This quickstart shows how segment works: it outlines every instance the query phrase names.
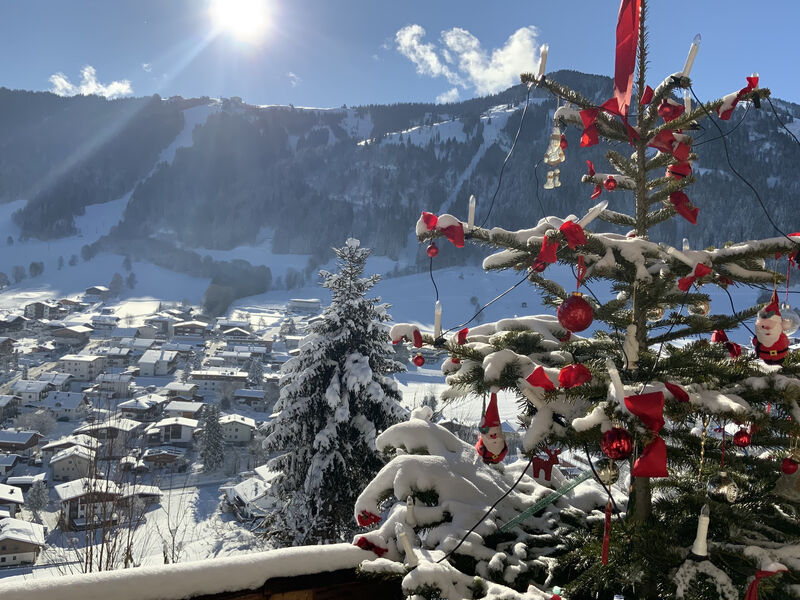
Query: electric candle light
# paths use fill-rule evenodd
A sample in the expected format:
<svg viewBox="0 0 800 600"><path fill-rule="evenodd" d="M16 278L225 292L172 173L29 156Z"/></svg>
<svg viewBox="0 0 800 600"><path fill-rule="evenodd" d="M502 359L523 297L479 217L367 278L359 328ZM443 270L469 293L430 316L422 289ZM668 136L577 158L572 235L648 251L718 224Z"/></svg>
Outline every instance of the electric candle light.
<svg viewBox="0 0 800 600"><path fill-rule="evenodd" d="M624 398L625 396L624 387L622 383L621 378L615 364L611 358L606 359L606 366L614 389L614 393L621 406L624 406Z"/></svg>
<svg viewBox="0 0 800 600"><path fill-rule="evenodd" d="M437 300L435 306L435 315L434 334L434 338L437 339L441 337L442 331L442 327L441 323L442 319L442 307L441 302Z"/></svg>
<svg viewBox="0 0 800 600"><path fill-rule="evenodd" d="M696 57L701 39L701 35L698 33L694 38L682 72L682 77L688 77Z"/></svg>
<svg viewBox="0 0 800 600"><path fill-rule="evenodd" d="M401 543L403 547L406 559L406 564L411 567L418 565L418 560L409 541L405 531L401 530L398 527L397 536Z"/></svg>
<svg viewBox="0 0 800 600"><path fill-rule="evenodd" d="M539 81L543 78L545 71L547 58L548 54L549 46L548 44L543 44L540 48L540 56L539 67L537 77Z"/></svg>
<svg viewBox="0 0 800 600"><path fill-rule="evenodd" d="M692 109L691 96L688 90L684 92L684 101L685 111L687 114L690 113Z"/></svg>
<svg viewBox="0 0 800 600"><path fill-rule="evenodd" d="M702 509L699 517L696 535L691 551L691 557L695 560L704 560L708 558L707 543L707 535L710 517L710 511L709 507L706 503Z"/></svg>
<svg viewBox="0 0 800 600"><path fill-rule="evenodd" d="M476 199L474 195L471 195L469 201L468 227L468 230L471 231L474 227L474 223L476 204Z"/></svg>

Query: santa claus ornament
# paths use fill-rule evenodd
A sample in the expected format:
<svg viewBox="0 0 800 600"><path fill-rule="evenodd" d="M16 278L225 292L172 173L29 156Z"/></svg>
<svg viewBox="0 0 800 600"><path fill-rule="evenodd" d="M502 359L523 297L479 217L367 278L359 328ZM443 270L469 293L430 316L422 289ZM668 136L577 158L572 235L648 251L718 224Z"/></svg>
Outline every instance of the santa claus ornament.
<svg viewBox="0 0 800 600"><path fill-rule="evenodd" d="M475 446L477 452L484 462L488 464L495 464L501 462L507 453L508 448L502 431L497 404L497 396L493 392L490 397L490 401L483 416L479 425L480 438Z"/></svg>
<svg viewBox="0 0 800 600"><path fill-rule="evenodd" d="M779 309L777 293L774 290L771 301L757 313L756 325L756 337L752 339L757 357L768 364L779 365L783 363L788 352L789 340L783 330L783 322L781 313Z"/></svg>

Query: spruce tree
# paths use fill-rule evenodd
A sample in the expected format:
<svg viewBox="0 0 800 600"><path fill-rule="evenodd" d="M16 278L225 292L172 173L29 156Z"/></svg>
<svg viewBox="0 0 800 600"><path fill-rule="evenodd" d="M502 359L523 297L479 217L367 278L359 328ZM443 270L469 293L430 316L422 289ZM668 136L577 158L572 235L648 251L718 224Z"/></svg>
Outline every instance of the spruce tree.
<svg viewBox="0 0 800 600"><path fill-rule="evenodd" d="M224 443L221 425L219 421L220 415L220 408L216 405L208 405L204 420L204 425L201 454L205 471L212 471L218 468L222 463L224 459Z"/></svg>
<svg viewBox="0 0 800 600"><path fill-rule="evenodd" d="M403 369L394 359L385 322L390 318L379 299L365 296L380 278L376 275L362 277L369 251L360 247L359 240L349 239L342 248L336 249L338 273L321 272L323 284L332 294L331 303L300 348L300 354L286 363L283 368L280 397L276 407L277 417L268 424L265 450L278 454L269 464L280 474L271 488L279 507L269 520L270 535L279 542L294 544L343 541L347 539L355 528L351 518L354 499L384 464L375 447L375 435L398 421L403 412L399 404L400 395L391 375Z"/></svg>
<svg viewBox="0 0 800 600"><path fill-rule="evenodd" d="M438 533L449 505L437 506L450 482L423 469L427 456L399 455L375 481L357 507L388 520L363 544L396 559L404 538L419 534L423 548L443 551L420 560L449 560L410 571L403 581L405 592L431 598L462 598L466 588L479 597L490 587L493 597L549 598L554 584L562 585L569 600L625 598L739 599L766 572L756 595L763 600L796 597L800 574L800 449L800 366L797 356L779 349L754 355L728 340L725 331L737 329L757 314L789 331L797 328L776 318L776 307L710 305L709 286L753 285L770 287L783 278L767 266L766 259L797 252L799 238L783 234L797 227L777 225L775 237L702 250L677 249L654 238L653 226L680 217L707 227L686 192L695 179L691 163L699 158L692 148L697 122L715 133L715 121L728 118L737 103L766 101L771 94L752 77L741 91L686 109L681 94L692 86L687 72L670 75L652 90L646 83L647 51L645 20L647 2L641 0L631 114L614 115L618 103L597 104L547 76L522 75L523 82L547 89L560 99L554 125L583 129L582 147L599 139L616 143L606 155L609 168L589 164L583 181L593 195L608 198L579 220L572 215L545 216L529 229L472 228L449 215L423 214L415 229L421 242L463 231L471 241L500 250L483 260L485 270L512 269L524 272L554 313L506 319L451 336L421 335L422 343L447 348L452 358L445 362L449 398L507 390L520 398L520 419L527 427L523 448L533 455L542 444L572 451L573 457L605 460L593 489L558 499L558 510L508 524L509 502L522 512L526 503L512 495L490 509L493 497L473 511L476 526L445 533ZM406 490L425 490L438 510L402 524ZM582 298L548 277L547 266L557 262L573 268ZM607 560L602 559L607 488L614 493ZM557 166L561 131L555 127L548 158ZM627 489L611 485L615 467L631 482ZM428 453L451 457L456 450L432 444ZM758 201L743 183L737 202ZM522 486L539 499L541 490L521 475ZM593 320L602 326L590 337L579 333ZM599 220L623 228L623 233L602 232ZM415 329L415 325L397 324L398 338ZM404 476L399 484L390 477L402 465ZM580 160L580 149L569 147L570 159ZM396 506L378 504L389 492ZM551 172L546 189L557 187ZM416 440L404 442L410 452Z"/></svg>

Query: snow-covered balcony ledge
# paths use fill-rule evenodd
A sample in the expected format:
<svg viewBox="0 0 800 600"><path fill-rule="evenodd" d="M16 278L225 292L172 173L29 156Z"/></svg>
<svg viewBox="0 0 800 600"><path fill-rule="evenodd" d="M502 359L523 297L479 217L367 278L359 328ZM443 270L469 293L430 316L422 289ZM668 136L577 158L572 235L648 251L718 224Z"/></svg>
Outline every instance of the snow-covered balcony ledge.
<svg viewBox="0 0 800 600"><path fill-rule="evenodd" d="M323 546L304 546L222 558L159 566L149 566L97 573L68 575L44 579L24 579L20 577L0 583L0 597L4 600L29 600L47 598L63 600L180 600L195 598L239 599L272 598L369 598L381 597L386 600L402 597L399 579L395 582L358 578L355 569L362 561L375 559L375 555L348 543Z"/></svg>

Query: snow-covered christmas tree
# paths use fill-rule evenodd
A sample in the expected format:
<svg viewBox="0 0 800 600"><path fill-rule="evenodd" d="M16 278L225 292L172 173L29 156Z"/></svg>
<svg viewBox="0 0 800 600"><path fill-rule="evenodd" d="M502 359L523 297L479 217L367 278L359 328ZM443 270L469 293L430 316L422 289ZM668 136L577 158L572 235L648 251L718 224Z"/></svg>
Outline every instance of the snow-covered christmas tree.
<svg viewBox="0 0 800 600"><path fill-rule="evenodd" d="M396 384L391 375L403 369L395 360L389 337L387 306L366 295L379 279L377 275L362 277L369 251L361 247L358 240L348 239L345 246L336 250L338 273L321 272L323 285L332 292L331 303L301 345L299 355L285 364L282 373L280 397L276 406L277 415L266 427L265 450L279 454L269 464L279 473L272 486L276 507L267 524L270 537L281 543L298 544L349 540L355 528L351 515L355 498L382 466L383 462L375 447L375 436L404 417Z"/></svg>
<svg viewBox="0 0 800 600"><path fill-rule="evenodd" d="M220 421L220 409L218 405L214 404L208 406L204 419L201 454L205 471L212 471L218 468L223 463L225 454L224 442L222 428Z"/></svg>
<svg viewBox="0 0 800 600"><path fill-rule="evenodd" d="M606 155L610 169L599 173L591 162L583 179L595 199L605 192L605 198L584 216L546 216L527 230L476 227L451 215L423 214L415 228L421 242L443 237L458 246L470 241L499 249L484 260L484 269L518 269L540 290L554 314L511 318L443 335L438 318L432 335L411 324L397 324L392 331L393 339L446 348L451 355L442 366L449 386L443 397L511 393L520 399L525 445L538 485L516 465L504 467L502 437L487 411L477 452L469 462L462 447L433 424L417 419L391 429L378 439L379 447L396 448L396 456L367 489L354 507L359 521L381 523L378 530L356 537L356 543L386 557L364 565L364 570L401 573L406 594L429 598L468 597L610 599L617 593L625 598L770 599L800 597L800 494L798 490L800 369L786 336L800 326L796 312L774 299L765 307L710 306L709 286L756 285L771 289L783 278L765 262L781 254L795 258L800 238L783 233L796 227L775 223L775 238L734 243L704 250L678 249L651 237L653 226L677 217L704 225L686 191L693 182L693 135L699 124L721 129L739 104L769 102L770 90L759 88L758 76L746 77L747 86L715 101L691 105L689 77L700 39L694 40L685 67L652 88L647 85L646 0L622 0L618 22L614 97L600 106L546 76L546 51L541 52L539 74L523 74L522 81L548 90L560 99L544 161L550 168L544 188L556 191L567 146L562 127L582 128L581 148L605 139L619 144ZM586 459L583 488L572 490L555 469L543 479L541 470L559 450ZM756 315L755 355L729 340L726 334ZM547 278L549 264L571 265L579 294ZM743 184L737 202L764 201ZM627 229L627 233L600 232L598 220ZM603 324L590 338L580 334L596 322ZM599 281L606 292L596 297L591 291ZM406 568L388 561L405 557ZM580 149L567 150L579 160Z"/></svg>

